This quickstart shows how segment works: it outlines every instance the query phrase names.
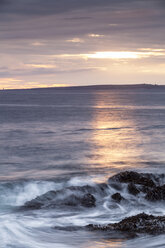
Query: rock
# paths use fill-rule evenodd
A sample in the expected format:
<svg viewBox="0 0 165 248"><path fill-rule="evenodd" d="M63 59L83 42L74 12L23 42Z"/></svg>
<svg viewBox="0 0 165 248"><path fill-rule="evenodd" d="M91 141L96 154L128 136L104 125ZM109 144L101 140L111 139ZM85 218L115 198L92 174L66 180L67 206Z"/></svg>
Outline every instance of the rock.
<svg viewBox="0 0 165 248"><path fill-rule="evenodd" d="M122 183L132 183L142 185L149 187L154 187L156 186L153 180L151 179L152 175L153 174L143 173L139 173L132 171L125 171L123 172L122 172L118 174L113 176L114 177L109 178L109 183L113 182L111 181L116 181Z"/></svg>
<svg viewBox="0 0 165 248"><path fill-rule="evenodd" d="M128 186L128 192L133 195L136 195L140 193L139 189L132 183L129 183Z"/></svg>
<svg viewBox="0 0 165 248"><path fill-rule="evenodd" d="M150 201L156 201L165 200L165 185L156 187L153 189L147 192L146 196L145 198Z"/></svg>
<svg viewBox="0 0 165 248"><path fill-rule="evenodd" d="M54 207L58 205L65 206L74 206L72 207L81 206L89 208L94 207L95 207L95 203L96 201L95 197L91 194L87 193L89 194L84 194L84 195L80 197L73 194L62 200L57 201L57 202L50 205L50 207Z"/></svg>
<svg viewBox="0 0 165 248"><path fill-rule="evenodd" d="M27 201L21 208L25 210L28 209L39 209L43 207L44 206L48 205L52 200L53 199L55 199L58 193L57 192L52 190L53 191L50 191L40 196L36 197L37 198L30 200L32 201Z"/></svg>
<svg viewBox="0 0 165 248"><path fill-rule="evenodd" d="M108 185L104 183L94 185L74 186L67 187L60 190L54 191L54 190L46 192L46 193L41 195L30 201L26 202L22 208L23 209L30 209L49 208L53 208L61 205L62 206L79 206L90 207L94 207L96 202L96 197L103 197L107 196L109 187Z"/></svg>
<svg viewBox="0 0 165 248"><path fill-rule="evenodd" d="M25 209L30 209L28 210L33 209L31 210L35 209L33 210L37 209L41 209L43 205L43 204L37 201L31 200L33 201L29 201L25 203L23 207L20 208Z"/></svg>
<svg viewBox="0 0 165 248"><path fill-rule="evenodd" d="M87 228L91 230L110 231L116 230L117 231L128 232L141 233L156 234L165 233L165 216L158 216L148 215L144 213L142 213L135 216L129 217L124 219L118 223L110 224L104 226L100 225L88 225Z"/></svg>
<svg viewBox="0 0 165 248"><path fill-rule="evenodd" d="M108 185L104 183L99 183L101 184L98 184L94 186L89 185L79 186L71 186L66 188L65 191L73 191L71 192L75 191L74 192L78 191L83 193L98 194L103 196L106 195L106 190L108 189Z"/></svg>
<svg viewBox="0 0 165 248"><path fill-rule="evenodd" d="M121 200L125 200L124 199L121 195L120 193L116 193L112 195L111 198L117 202L120 203Z"/></svg>
<svg viewBox="0 0 165 248"><path fill-rule="evenodd" d="M90 208L91 207L95 207L96 200L94 196L88 193L89 194L85 194L81 200L81 204L82 206Z"/></svg>
<svg viewBox="0 0 165 248"><path fill-rule="evenodd" d="M91 207L95 207L96 199L92 194L88 193L82 193L80 194L76 191L73 190L69 192L57 191L50 191L40 196L39 196L32 200L25 203L22 209L26 210L29 209L34 209L49 208L53 208L65 206L70 206L74 207L77 206L81 206L89 208Z"/></svg>

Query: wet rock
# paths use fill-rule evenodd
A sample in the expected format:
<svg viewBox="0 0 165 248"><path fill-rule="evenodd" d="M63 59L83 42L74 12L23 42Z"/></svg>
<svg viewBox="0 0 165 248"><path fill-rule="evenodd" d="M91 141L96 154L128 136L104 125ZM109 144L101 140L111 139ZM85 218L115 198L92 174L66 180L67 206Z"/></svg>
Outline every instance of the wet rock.
<svg viewBox="0 0 165 248"><path fill-rule="evenodd" d="M75 194L78 192L73 193L71 193L75 191L71 191L68 195L68 191L64 193L65 192L57 191L50 191L38 197L37 197L34 199L25 203L22 209L26 210L29 209L35 209L48 208L52 208L68 206L76 207L77 206L81 206L89 208L91 207L95 207L96 199L93 195L89 193L81 194Z"/></svg>
<svg viewBox="0 0 165 248"><path fill-rule="evenodd" d="M161 186L159 186L154 188L154 189L148 191L145 198L150 201L158 201L165 200L165 185Z"/></svg>
<svg viewBox="0 0 165 248"><path fill-rule="evenodd" d="M82 206L90 208L91 207L95 207L96 200L94 196L88 193L89 194L85 194L81 200L81 204Z"/></svg>
<svg viewBox="0 0 165 248"><path fill-rule="evenodd" d="M87 228L91 230L109 231L113 231L113 230L117 231L128 232L141 233L156 234L165 233L165 216L158 216L148 215L144 213L142 213L135 216L129 217L124 219L118 223L110 224L104 226L102 225L88 225Z"/></svg>
<svg viewBox="0 0 165 248"><path fill-rule="evenodd" d="M153 187L151 188L152 187L140 186L139 190L141 191L139 192L142 192L146 194L147 193L153 189Z"/></svg>
<svg viewBox="0 0 165 248"><path fill-rule="evenodd" d="M111 198L117 202L120 203L121 200L125 200L124 199L121 195L120 193L116 193L112 195Z"/></svg>
<svg viewBox="0 0 165 248"><path fill-rule="evenodd" d="M53 206L59 205L64 206L62 205L69 206L81 206L89 208L94 207L95 207L96 200L94 196L93 195L88 193L89 194L85 194L81 197L79 197L73 194L62 200L60 200L57 202L49 205L52 207Z"/></svg>
<svg viewBox="0 0 165 248"><path fill-rule="evenodd" d="M39 209L46 205L48 205L48 203L52 201L53 198L54 200L57 195L57 192L55 191L50 191L40 196L36 197L37 198L30 200L32 201L28 201L24 204L25 205L21 207L24 209Z"/></svg>
<svg viewBox="0 0 165 248"><path fill-rule="evenodd" d="M22 208L25 209L30 209L49 208L53 208L61 205L64 206L78 206L91 207L95 206L97 196L98 198L102 198L108 194L108 190L109 186L108 185L104 183L94 185L74 186L67 187L60 190L55 191L53 190L41 195L30 201L26 202Z"/></svg>
<svg viewBox="0 0 165 248"><path fill-rule="evenodd" d="M153 180L151 179L152 175L153 174L143 173L139 173L132 171L125 171L123 172L122 172L118 174L113 176L114 177L109 178L109 183L113 182L111 181L116 181L122 183L132 183L142 185L149 187L155 187L155 184Z"/></svg>
<svg viewBox="0 0 165 248"><path fill-rule="evenodd" d="M89 185L79 186L71 186L66 188L65 191L74 191L74 192L78 191L84 193L97 194L101 196L103 196L107 195L107 192L106 192L108 188L108 185L104 183L99 183L101 184L97 184L94 186Z"/></svg>
<svg viewBox="0 0 165 248"><path fill-rule="evenodd" d="M128 192L133 195L136 195L140 193L140 191L133 183L129 183L128 186Z"/></svg>
<svg viewBox="0 0 165 248"><path fill-rule="evenodd" d="M33 210L37 209L41 209L43 205L43 204L37 201L31 200L33 201L29 201L25 203L23 207L20 208L25 209L30 209L28 210L33 209L31 210L35 209Z"/></svg>

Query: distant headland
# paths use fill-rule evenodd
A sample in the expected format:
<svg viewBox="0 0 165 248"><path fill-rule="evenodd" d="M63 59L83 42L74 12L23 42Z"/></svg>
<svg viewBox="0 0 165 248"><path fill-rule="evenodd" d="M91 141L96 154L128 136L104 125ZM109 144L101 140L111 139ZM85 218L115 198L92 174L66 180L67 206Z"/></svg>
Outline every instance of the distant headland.
<svg viewBox="0 0 165 248"><path fill-rule="evenodd" d="M81 89L88 90L123 90L140 89L165 89L165 85L153 84L147 84L143 83L143 84L116 84L93 85L89 85L71 86L65 86L59 87L61 86L55 87L42 87L34 88L10 89L6 89L4 88L0 90L1 91L12 91L19 90L23 91L28 90L26 91L37 90L73 90L77 90Z"/></svg>

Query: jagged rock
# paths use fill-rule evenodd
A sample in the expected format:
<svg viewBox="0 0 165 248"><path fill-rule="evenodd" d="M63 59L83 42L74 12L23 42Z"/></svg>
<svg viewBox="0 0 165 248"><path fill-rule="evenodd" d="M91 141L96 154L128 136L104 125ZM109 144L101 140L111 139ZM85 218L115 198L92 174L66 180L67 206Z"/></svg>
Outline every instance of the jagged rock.
<svg viewBox="0 0 165 248"><path fill-rule="evenodd" d="M133 195L136 195L140 193L140 191L133 183L129 183L128 186L128 192Z"/></svg>
<svg viewBox="0 0 165 248"><path fill-rule="evenodd" d="M21 207L24 209L39 209L43 207L45 205L52 201L52 199L53 199L57 196L57 192L52 190L53 191L50 191L40 196L36 197L36 198L26 202L24 205L24 206Z"/></svg>
<svg viewBox="0 0 165 248"><path fill-rule="evenodd" d="M132 171L126 171L122 172L109 178L109 183L113 182L111 181L116 181L122 183L132 183L142 185L149 187L154 187L156 186L153 180L151 179L152 175L153 174L143 173L139 173Z"/></svg>
<svg viewBox="0 0 165 248"><path fill-rule="evenodd" d="M95 187L90 186L86 185L88 186L75 186L69 187L65 189L57 191L50 191L42 195L37 197L34 199L30 201L26 202L22 208L25 209L33 209L48 208L52 208L62 206L81 206L91 208L89 207L94 207L96 202L96 198L92 194L87 192L91 192L96 193L98 189L93 188ZM99 188L100 192L98 193L103 194L103 185L102 188Z"/></svg>
<svg viewBox="0 0 165 248"><path fill-rule="evenodd" d="M116 230L117 231L127 232L142 233L157 234L161 233L165 233L165 216L158 216L148 215L144 213L142 213L135 216L129 217L124 219L118 223L109 224L104 226L105 225L93 225L91 224L86 227L91 230L110 231Z"/></svg>
<svg viewBox="0 0 165 248"><path fill-rule="evenodd" d="M154 188L154 189L148 191L145 198L150 201L156 201L165 200L165 185L161 186L159 186Z"/></svg>
<svg viewBox="0 0 165 248"><path fill-rule="evenodd" d="M124 199L121 195L120 193L116 193L112 195L111 198L117 202L119 203L121 200L125 200Z"/></svg>

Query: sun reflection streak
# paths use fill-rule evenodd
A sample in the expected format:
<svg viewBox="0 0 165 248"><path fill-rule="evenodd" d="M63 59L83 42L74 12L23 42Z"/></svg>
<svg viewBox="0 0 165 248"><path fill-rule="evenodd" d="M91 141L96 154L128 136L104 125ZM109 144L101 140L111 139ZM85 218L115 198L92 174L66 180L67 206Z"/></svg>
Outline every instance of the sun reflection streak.
<svg viewBox="0 0 165 248"><path fill-rule="evenodd" d="M87 246L87 248L94 248L92 247L99 248L116 248L114 247L118 248L123 247L123 240L121 239L110 239L112 240L98 241L91 245Z"/></svg>
<svg viewBox="0 0 165 248"><path fill-rule="evenodd" d="M120 105L121 109L117 110L111 105L108 106L109 96L106 92L103 94L97 95L96 104L96 109L93 120L92 125L94 130L92 140L95 148L93 151L97 158L97 162L98 166L107 169L113 169L115 170L128 168L135 166L136 163L142 152L139 145L142 141L142 137L136 128L136 123L134 119L130 115L133 110L127 109L122 108L122 103L120 98L117 94L111 96L118 102L118 105ZM129 118L125 118L126 115ZM94 163L94 161L91 162Z"/></svg>

